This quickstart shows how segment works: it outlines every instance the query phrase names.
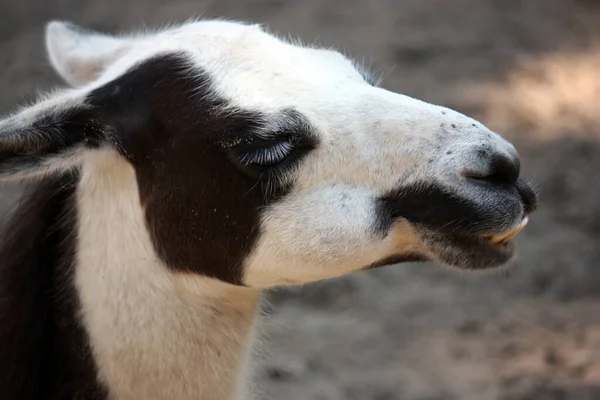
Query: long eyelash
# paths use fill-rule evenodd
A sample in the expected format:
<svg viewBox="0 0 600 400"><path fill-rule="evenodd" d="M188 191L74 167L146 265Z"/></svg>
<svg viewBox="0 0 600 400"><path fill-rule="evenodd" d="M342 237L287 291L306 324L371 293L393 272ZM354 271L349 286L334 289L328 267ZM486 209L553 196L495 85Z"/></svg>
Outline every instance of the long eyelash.
<svg viewBox="0 0 600 400"><path fill-rule="evenodd" d="M262 148L247 152L240 157L240 161L242 164L249 165L253 164L265 166L276 164L282 161L290 154L293 149L293 145L288 142L279 142L270 147Z"/></svg>

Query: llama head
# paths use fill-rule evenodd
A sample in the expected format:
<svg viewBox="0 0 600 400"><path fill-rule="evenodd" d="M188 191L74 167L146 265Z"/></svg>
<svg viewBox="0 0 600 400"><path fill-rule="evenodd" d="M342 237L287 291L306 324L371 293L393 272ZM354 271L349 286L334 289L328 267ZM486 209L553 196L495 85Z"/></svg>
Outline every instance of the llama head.
<svg viewBox="0 0 600 400"><path fill-rule="evenodd" d="M407 260L430 260L467 269L478 269L505 264L513 255L513 244L489 239L508 236L521 226L535 206L536 198L530 187L519 178L519 158L513 146L478 122L450 109L432 105L380 88L348 58L333 50L301 46L280 40L257 26L224 21L201 21L151 33L114 37L54 21L47 26L46 42L51 63L72 88L56 92L0 122L0 176L6 179L63 173L72 168L93 168L86 160L99 153L125 160L135 172L137 191L156 254L170 270L212 277L229 283L259 287L304 283Z"/></svg>

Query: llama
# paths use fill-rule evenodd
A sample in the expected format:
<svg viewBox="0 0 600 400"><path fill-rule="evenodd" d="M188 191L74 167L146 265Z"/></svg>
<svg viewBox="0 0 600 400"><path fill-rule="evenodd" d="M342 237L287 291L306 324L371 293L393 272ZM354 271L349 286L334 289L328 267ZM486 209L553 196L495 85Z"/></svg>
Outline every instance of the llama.
<svg viewBox="0 0 600 400"><path fill-rule="evenodd" d="M350 59L331 49L308 47L281 40L260 26L221 20L192 21L158 31L116 37L55 20L46 26L46 46L52 66L70 86L52 93L0 120L0 178L29 182L28 189L5 228L0 248L0 392L4 399L189 399L218 400L251 398L249 361L261 293L268 288L306 283L406 261L431 261L470 270L504 266L514 254L513 236L523 227L537 203L535 192L520 178L519 157L513 145L475 120L457 112L385 90Z"/></svg>

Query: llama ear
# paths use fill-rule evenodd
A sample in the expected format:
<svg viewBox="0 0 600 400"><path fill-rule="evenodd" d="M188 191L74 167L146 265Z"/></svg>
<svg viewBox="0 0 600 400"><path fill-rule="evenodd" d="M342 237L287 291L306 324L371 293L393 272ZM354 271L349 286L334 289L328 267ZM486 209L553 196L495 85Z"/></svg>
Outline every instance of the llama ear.
<svg viewBox="0 0 600 400"><path fill-rule="evenodd" d="M78 166L86 149L97 147L103 142L107 129L100 123L97 112L87 105L80 95L75 95L71 92L65 92L59 95L43 100L5 119L0 119L0 180L15 180L62 172Z"/></svg>
<svg viewBox="0 0 600 400"><path fill-rule="evenodd" d="M52 66L67 83L72 86L81 86L94 80L111 64L120 58L131 48L133 40L115 37L83 28L68 22L52 21L46 25L46 48Z"/></svg>

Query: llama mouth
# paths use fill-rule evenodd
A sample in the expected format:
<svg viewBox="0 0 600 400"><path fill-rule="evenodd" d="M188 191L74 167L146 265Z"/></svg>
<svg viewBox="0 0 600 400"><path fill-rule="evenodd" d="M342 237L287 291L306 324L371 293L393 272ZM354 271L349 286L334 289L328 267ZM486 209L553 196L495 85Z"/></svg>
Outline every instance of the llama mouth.
<svg viewBox="0 0 600 400"><path fill-rule="evenodd" d="M514 255L516 247L512 240L526 227L529 218L525 217L518 225L508 231L501 234L490 234L468 235L455 233L450 234L428 230L421 230L421 238L428 249L432 259L451 266L463 269L475 270L499 267L511 260Z"/></svg>
<svg viewBox="0 0 600 400"><path fill-rule="evenodd" d="M444 244L446 247L437 246L436 257L440 262L462 269L474 270L478 270L499 267L510 261L514 255L516 247L512 241L502 241L494 243L490 239L477 236L454 236L456 237L447 238Z"/></svg>
<svg viewBox="0 0 600 400"><path fill-rule="evenodd" d="M512 240L528 225L528 218L526 215L521 222L513 228L501 234L486 234L460 240L461 244L457 247L461 248L463 255L468 255L471 260L463 259L463 263L454 264L459 267L465 267L471 269L480 269L497 267L506 263L514 256L516 247Z"/></svg>

